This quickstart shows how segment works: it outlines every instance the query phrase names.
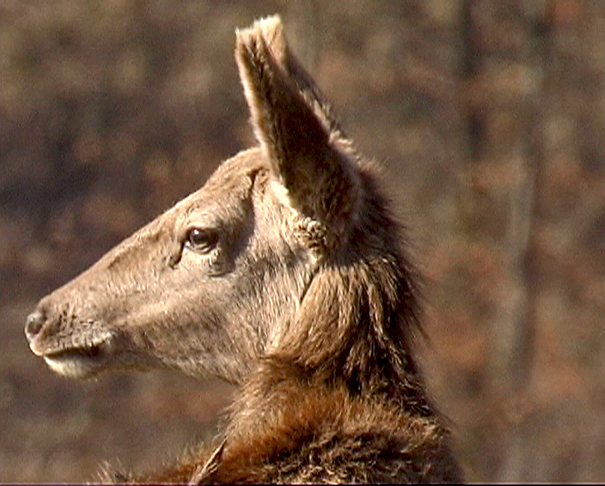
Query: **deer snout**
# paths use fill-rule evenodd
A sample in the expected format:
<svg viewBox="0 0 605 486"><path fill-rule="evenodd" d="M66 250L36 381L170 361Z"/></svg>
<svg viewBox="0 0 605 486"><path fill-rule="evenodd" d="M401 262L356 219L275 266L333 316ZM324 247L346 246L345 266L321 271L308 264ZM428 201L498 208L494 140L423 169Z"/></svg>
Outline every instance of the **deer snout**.
<svg viewBox="0 0 605 486"><path fill-rule="evenodd" d="M43 327L45 320L45 316L40 310L36 310L27 316L25 326L25 333L28 340L30 342L35 339Z"/></svg>

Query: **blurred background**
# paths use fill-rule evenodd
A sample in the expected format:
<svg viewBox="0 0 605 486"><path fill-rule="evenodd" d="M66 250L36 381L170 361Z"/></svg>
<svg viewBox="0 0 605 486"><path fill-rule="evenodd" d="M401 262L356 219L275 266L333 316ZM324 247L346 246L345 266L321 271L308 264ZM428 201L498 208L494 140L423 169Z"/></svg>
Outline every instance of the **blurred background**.
<svg viewBox="0 0 605 486"><path fill-rule="evenodd" d="M23 332L24 319L41 297L84 270L112 246L201 185L221 160L254 143L233 57L234 31L265 15L281 12L292 48L318 82L362 151L381 162L396 212L409 229L411 251L426 276L426 329L430 341L419 343L418 350L431 394L452 423L458 456L470 481L605 481L605 109L605 2L598 0L352 0L283 1L3 0L0 6L0 431L0 482L63 482L91 480L103 460L139 470L153 468L195 441L212 437L234 390L220 382L199 382L175 373L113 374L85 383L60 378L29 352Z"/></svg>

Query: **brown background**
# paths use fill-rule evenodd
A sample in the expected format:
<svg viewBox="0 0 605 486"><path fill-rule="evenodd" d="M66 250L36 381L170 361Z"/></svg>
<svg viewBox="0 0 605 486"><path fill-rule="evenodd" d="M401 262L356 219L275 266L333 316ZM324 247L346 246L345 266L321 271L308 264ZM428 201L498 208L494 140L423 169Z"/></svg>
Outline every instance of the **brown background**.
<svg viewBox="0 0 605 486"><path fill-rule="evenodd" d="M85 384L59 378L29 352L23 333L24 319L41 296L79 273L120 240L203 183L218 163L253 142L233 57L234 30L263 15L282 12L292 47L320 84L362 150L382 162L396 210L410 230L414 254L427 277L427 332L432 342L418 347L431 392L454 425L457 453L471 481L605 481L605 67L605 2L598 0L318 0L314 2L257 1L3 0L0 6L1 78L0 123L0 481L79 481L91 479L101 460L118 461L128 468L149 468L175 455L184 445L211 435L233 390L219 382L202 383L171 373L106 375Z"/></svg>

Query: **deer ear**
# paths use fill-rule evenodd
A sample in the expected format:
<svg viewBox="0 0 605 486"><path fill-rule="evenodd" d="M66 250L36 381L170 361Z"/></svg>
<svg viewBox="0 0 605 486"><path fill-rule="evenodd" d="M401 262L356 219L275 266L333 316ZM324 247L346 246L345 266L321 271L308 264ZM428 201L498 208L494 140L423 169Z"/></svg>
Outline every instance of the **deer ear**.
<svg viewBox="0 0 605 486"><path fill-rule="evenodd" d="M274 177L285 189L290 205L308 217L327 225L332 232L345 225L355 205L358 183L356 169L344 154L333 145L332 138L339 135L331 130L334 125L328 116L318 91L289 53L279 17L275 16L255 22L251 28L236 32L236 58L246 98L251 111L255 134L270 164Z"/></svg>

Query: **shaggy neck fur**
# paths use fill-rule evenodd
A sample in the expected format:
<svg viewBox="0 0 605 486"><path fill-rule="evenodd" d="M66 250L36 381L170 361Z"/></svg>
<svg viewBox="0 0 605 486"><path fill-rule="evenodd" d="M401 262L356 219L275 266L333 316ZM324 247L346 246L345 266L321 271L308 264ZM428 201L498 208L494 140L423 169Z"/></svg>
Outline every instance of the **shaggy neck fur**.
<svg viewBox="0 0 605 486"><path fill-rule="evenodd" d="M411 352L411 336L420 330L417 279L414 269L399 248L396 239L398 235L397 227L388 213L385 201L378 195L371 177L363 174L364 199L363 218L359 220L340 249L335 249L326 254L303 297L298 314L278 348L262 360L242 386L240 396L233 406L232 430L258 426L258 417L249 412L271 404L278 410L287 397L305 395L312 389L324 387L344 393L351 398L371 397L396 409L420 417L433 418L436 414L424 391L422 381Z"/></svg>

